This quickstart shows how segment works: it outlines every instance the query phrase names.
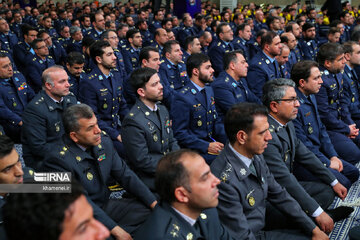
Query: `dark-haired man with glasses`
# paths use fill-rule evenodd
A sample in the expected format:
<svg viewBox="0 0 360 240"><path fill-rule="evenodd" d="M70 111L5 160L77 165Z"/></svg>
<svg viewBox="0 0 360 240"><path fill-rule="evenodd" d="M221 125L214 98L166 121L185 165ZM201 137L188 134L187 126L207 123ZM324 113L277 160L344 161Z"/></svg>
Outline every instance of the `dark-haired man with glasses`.
<svg viewBox="0 0 360 240"><path fill-rule="evenodd" d="M331 232L334 226L334 222L347 217L352 212L352 208L347 208L331 210L327 210L328 214L324 212L330 205L333 201L336 193L343 201L347 194L347 190L310 150L297 138L294 126L292 122L297 116L298 110L300 103L295 90L295 84L292 80L280 78L269 81L264 85L263 92L263 103L269 110L268 122L269 122L272 139L268 142L268 146L265 150L263 155L270 170L278 183L284 187L292 197L296 199L304 211L315 220L321 230L327 233ZM278 221L284 216L277 210L270 205L267 209L267 216L272 228L284 227L276 224L292 224L288 221ZM300 165L319 178L319 181L298 181L294 175L294 171Z"/></svg>
<svg viewBox="0 0 360 240"><path fill-rule="evenodd" d="M49 50L44 40L42 39L35 39L31 44L32 49L34 49L35 53L35 55L28 56L28 63L26 67L26 77L29 83L33 90L37 93L41 90L42 86L42 84L41 77L44 70L54 65L55 65L55 61L53 59L49 54Z"/></svg>

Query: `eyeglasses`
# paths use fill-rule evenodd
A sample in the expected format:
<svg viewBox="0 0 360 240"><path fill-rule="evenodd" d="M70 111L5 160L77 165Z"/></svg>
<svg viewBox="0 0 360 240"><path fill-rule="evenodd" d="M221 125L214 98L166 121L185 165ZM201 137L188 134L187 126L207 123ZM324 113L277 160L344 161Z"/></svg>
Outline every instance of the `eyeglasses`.
<svg viewBox="0 0 360 240"><path fill-rule="evenodd" d="M281 99L275 99L274 101L278 102L283 101L295 104L295 103L299 102L299 98L297 97L293 97L295 98Z"/></svg>

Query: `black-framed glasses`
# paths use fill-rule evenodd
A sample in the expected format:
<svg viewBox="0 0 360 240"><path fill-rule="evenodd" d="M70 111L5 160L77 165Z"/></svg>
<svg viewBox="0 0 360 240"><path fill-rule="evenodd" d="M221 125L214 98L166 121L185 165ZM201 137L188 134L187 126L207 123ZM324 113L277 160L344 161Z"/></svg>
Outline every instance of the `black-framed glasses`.
<svg viewBox="0 0 360 240"><path fill-rule="evenodd" d="M283 101L295 104L295 103L299 101L299 98L297 97L292 97L294 98L282 99L275 99L274 101L278 102Z"/></svg>

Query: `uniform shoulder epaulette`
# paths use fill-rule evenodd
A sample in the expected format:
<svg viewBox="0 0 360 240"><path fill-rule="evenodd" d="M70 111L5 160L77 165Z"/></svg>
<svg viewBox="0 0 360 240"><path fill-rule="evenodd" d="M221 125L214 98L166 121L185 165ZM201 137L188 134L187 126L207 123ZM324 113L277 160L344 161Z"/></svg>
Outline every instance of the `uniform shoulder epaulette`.
<svg viewBox="0 0 360 240"><path fill-rule="evenodd" d="M185 94L189 89L189 87L186 87L182 89L181 93Z"/></svg>
<svg viewBox="0 0 360 240"><path fill-rule="evenodd" d="M67 151L68 151L68 147L67 146L63 146L63 147L59 153L59 155L63 157L63 155L64 157Z"/></svg>

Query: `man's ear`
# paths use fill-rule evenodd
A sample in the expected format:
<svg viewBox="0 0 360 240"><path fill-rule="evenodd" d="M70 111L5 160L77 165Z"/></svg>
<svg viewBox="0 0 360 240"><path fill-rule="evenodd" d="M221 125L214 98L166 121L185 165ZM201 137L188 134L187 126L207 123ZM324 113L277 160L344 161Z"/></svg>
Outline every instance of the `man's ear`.
<svg viewBox="0 0 360 240"><path fill-rule="evenodd" d="M70 132L69 136L73 142L78 143L78 139L76 133L74 132Z"/></svg>
<svg viewBox="0 0 360 240"><path fill-rule="evenodd" d="M137 90L137 94L142 97L146 96L145 95L145 90L142 88L138 88Z"/></svg>
<svg viewBox="0 0 360 240"><path fill-rule="evenodd" d="M175 197L177 201L181 203L185 203L189 202L188 193L188 192L183 186L179 186L181 187L176 188L174 192Z"/></svg>
<svg viewBox="0 0 360 240"><path fill-rule="evenodd" d="M240 145L244 145L246 142L248 136L246 132L242 130L240 130L239 132L238 130L236 137L237 141Z"/></svg>
<svg viewBox="0 0 360 240"><path fill-rule="evenodd" d="M278 112L278 107L279 103L274 101L273 100L270 104L270 111L276 113Z"/></svg>

